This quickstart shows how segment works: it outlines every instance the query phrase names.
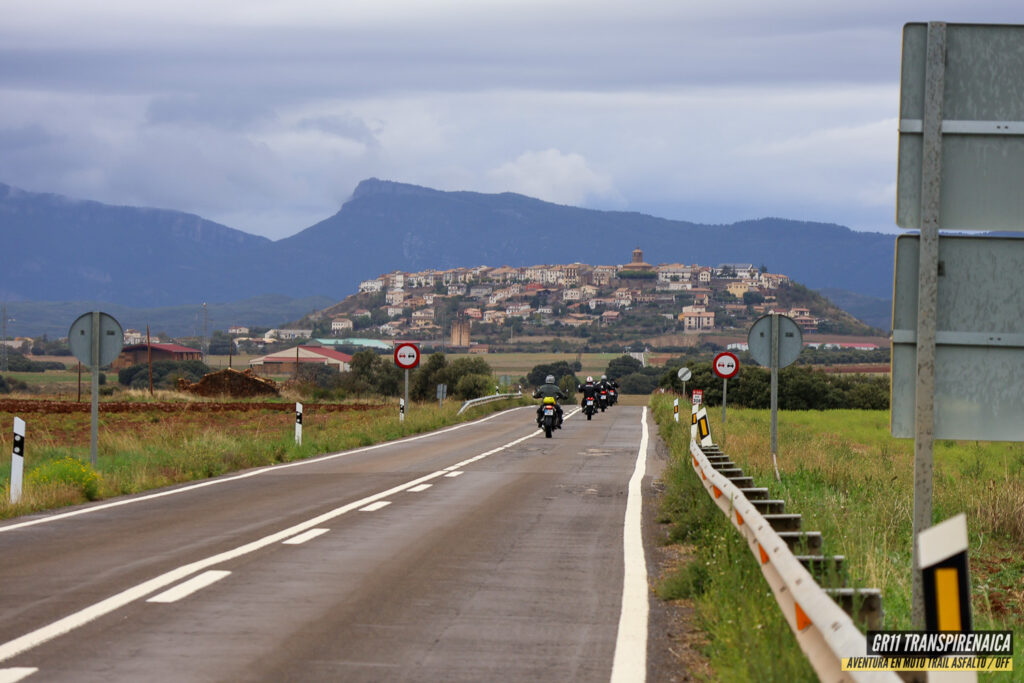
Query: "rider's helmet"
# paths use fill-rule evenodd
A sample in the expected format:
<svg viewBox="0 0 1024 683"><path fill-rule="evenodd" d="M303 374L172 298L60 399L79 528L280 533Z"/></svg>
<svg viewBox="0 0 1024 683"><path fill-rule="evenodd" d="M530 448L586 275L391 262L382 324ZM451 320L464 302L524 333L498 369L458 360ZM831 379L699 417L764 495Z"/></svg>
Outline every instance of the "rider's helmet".
<svg viewBox="0 0 1024 683"><path fill-rule="evenodd" d="M591 376L587 376L586 378L586 382L589 383L593 383L593 377Z"/></svg>
<svg viewBox="0 0 1024 683"><path fill-rule="evenodd" d="M555 404L556 402L555 398L548 396L550 397L545 397L543 401L544 404Z"/></svg>
<svg viewBox="0 0 1024 683"><path fill-rule="evenodd" d="M555 377L552 375L547 375L545 379L545 383L550 384L554 384L555 382Z"/></svg>
<svg viewBox="0 0 1024 683"><path fill-rule="evenodd" d="M607 379L607 375L602 375L601 377L601 381L606 381Z"/></svg>

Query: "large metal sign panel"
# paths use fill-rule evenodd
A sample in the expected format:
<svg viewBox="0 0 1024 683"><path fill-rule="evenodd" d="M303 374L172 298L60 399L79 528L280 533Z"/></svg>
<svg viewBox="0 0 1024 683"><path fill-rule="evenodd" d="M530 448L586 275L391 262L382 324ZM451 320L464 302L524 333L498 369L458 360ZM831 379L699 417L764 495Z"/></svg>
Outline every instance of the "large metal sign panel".
<svg viewBox="0 0 1024 683"><path fill-rule="evenodd" d="M940 227L945 230L1024 230L1024 194L1021 190L1021 179L1024 175L1024 26L947 24L942 117L942 167ZM904 26L900 102L900 124L896 225L910 229L921 228L921 188L927 24L912 23Z"/></svg>
<svg viewBox="0 0 1024 683"><path fill-rule="evenodd" d="M69 328L68 339L70 349L75 357L84 365L91 366L92 362L94 334L93 330L94 316L92 312L80 315ZM123 345L123 330L118 321L111 315L101 312L98 317L99 321L99 368L110 364L121 352Z"/></svg>
<svg viewBox="0 0 1024 683"><path fill-rule="evenodd" d="M753 324L748 332L748 350L755 362L764 367L771 367L772 348L771 344L772 314L767 314L757 319ZM787 316L778 315L779 349L779 368L787 367L795 361L803 349L802 332L796 322Z"/></svg>
<svg viewBox="0 0 1024 683"><path fill-rule="evenodd" d="M934 437L941 439L1005 441L1024 441L1024 274L1024 239L963 236L944 236L939 243L939 267L936 335ZM894 437L914 438L919 255L919 236L903 235L897 238L893 312L891 396L891 430Z"/></svg>

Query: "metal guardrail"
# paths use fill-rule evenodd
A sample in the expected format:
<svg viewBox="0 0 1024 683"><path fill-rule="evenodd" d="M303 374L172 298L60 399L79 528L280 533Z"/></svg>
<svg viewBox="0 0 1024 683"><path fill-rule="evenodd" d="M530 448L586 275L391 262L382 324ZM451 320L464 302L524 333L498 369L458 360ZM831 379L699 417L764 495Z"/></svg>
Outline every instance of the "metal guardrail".
<svg viewBox="0 0 1024 683"><path fill-rule="evenodd" d="M498 394L472 399L465 401L457 413L457 415L461 415L468 408L503 399L520 397L523 395L521 391L517 393Z"/></svg>
<svg viewBox="0 0 1024 683"><path fill-rule="evenodd" d="M809 572L793 554L785 541L731 480L716 469L695 440L691 440L690 447L692 466L711 498L747 542L797 641L821 681L830 682L898 683L902 680L895 672L873 671L841 671L842 658L866 656L866 640L851 618L817 583Z"/></svg>

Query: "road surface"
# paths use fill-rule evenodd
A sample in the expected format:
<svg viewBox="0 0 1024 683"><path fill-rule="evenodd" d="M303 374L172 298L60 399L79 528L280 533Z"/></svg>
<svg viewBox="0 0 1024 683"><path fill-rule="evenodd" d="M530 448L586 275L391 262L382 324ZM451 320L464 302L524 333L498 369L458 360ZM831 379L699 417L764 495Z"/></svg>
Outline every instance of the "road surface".
<svg viewBox="0 0 1024 683"><path fill-rule="evenodd" d="M15 520L0 524L0 681L643 681L646 669L648 580L640 535L640 493L649 494L654 447L649 446L646 408L617 406L589 421L576 412L550 440L532 426L533 410L524 407L419 437Z"/></svg>

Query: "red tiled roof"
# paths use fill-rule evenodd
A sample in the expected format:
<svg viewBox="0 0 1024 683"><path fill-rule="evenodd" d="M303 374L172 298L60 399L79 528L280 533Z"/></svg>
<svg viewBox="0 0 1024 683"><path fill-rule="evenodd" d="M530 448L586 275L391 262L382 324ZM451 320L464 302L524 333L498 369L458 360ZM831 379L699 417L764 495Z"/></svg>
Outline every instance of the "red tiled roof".
<svg viewBox="0 0 1024 683"><path fill-rule="evenodd" d="M301 349L308 351L346 363L350 363L352 359L352 356L326 347L300 346Z"/></svg>

